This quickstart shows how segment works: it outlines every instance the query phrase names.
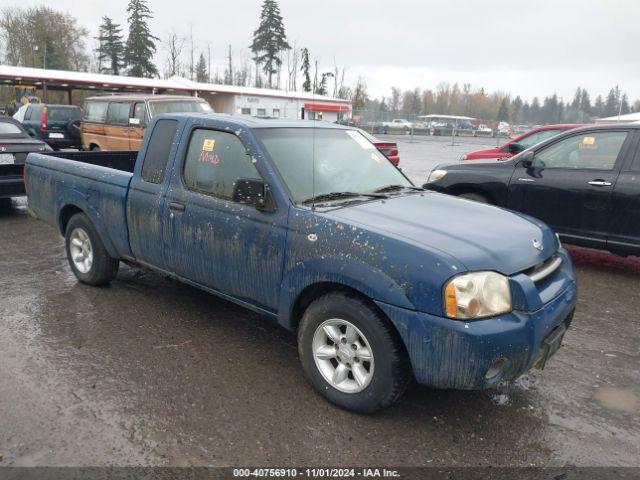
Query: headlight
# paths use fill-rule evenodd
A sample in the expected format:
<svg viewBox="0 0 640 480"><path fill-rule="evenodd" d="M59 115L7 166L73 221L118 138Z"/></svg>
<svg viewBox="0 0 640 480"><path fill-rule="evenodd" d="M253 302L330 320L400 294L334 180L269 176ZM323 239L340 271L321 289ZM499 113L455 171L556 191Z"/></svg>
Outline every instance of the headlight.
<svg viewBox="0 0 640 480"><path fill-rule="evenodd" d="M511 311L512 307L511 293L507 277L495 272L472 272L459 275L450 280L444 287L444 309L447 317L457 319L475 319L488 317Z"/></svg>
<svg viewBox="0 0 640 480"><path fill-rule="evenodd" d="M428 182L432 182L437 181L441 179L447 174L447 170L443 170L437 169L438 170L433 170L430 174L428 180Z"/></svg>

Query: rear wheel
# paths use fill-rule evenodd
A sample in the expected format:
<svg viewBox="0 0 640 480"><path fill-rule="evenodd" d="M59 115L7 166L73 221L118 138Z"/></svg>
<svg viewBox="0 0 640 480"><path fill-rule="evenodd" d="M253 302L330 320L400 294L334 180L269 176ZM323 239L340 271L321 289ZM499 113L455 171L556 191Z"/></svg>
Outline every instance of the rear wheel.
<svg viewBox="0 0 640 480"><path fill-rule="evenodd" d="M463 193L457 196L461 197L459 198L464 198L466 199L475 201L479 203L492 204L491 200L489 198L482 194L469 192L470 193Z"/></svg>
<svg viewBox="0 0 640 480"><path fill-rule="evenodd" d="M331 293L316 300L308 307L301 321L298 333L298 351L305 374L317 391L334 404L352 411L370 413L389 406L403 394L411 378L409 364L401 342L393 328L375 308L362 298L344 293Z"/></svg>
<svg viewBox="0 0 640 480"><path fill-rule="evenodd" d="M110 283L116 277L119 266L119 261L111 257L106 250L93 224L85 214L79 212L69 220L66 230L65 240L67 257L71 268L78 280L89 285L98 286Z"/></svg>
<svg viewBox="0 0 640 480"><path fill-rule="evenodd" d="M95 144L90 147L90 151L101 151L101 149L97 144L96 146Z"/></svg>

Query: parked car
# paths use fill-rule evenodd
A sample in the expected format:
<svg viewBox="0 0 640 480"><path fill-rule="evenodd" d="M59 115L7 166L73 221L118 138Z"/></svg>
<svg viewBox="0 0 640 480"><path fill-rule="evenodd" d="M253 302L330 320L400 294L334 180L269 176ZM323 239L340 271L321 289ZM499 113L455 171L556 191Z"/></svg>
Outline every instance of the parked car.
<svg viewBox="0 0 640 480"><path fill-rule="evenodd" d="M383 126L388 128L408 130L412 128L413 124L407 120L405 119L394 119L389 122L382 122Z"/></svg>
<svg viewBox="0 0 640 480"><path fill-rule="evenodd" d="M477 127L474 131L474 136L488 136L492 137L495 136L495 132L492 128L485 124L481 124L477 126Z"/></svg>
<svg viewBox="0 0 640 480"><path fill-rule="evenodd" d="M44 142L31 138L19 122L9 117L0 117L0 203L7 203L11 197L23 196L25 193L23 174L25 160L29 152L43 152L51 149Z"/></svg>
<svg viewBox="0 0 640 480"><path fill-rule="evenodd" d="M478 162L439 166L432 172L425 187L438 191L504 207L528 214L545 222L558 232L562 240L576 245L604 249L621 254L640 255L640 150L637 145L640 140L640 125L617 125L593 126L570 130L536 145L508 160L488 163Z"/></svg>
<svg viewBox="0 0 640 480"><path fill-rule="evenodd" d="M560 124L558 125L549 125L533 129L525 133L510 140L502 145L492 148L473 151L462 155L461 160L470 160L493 159L508 158L534 145L565 131L582 126L577 124Z"/></svg>
<svg viewBox="0 0 640 480"><path fill-rule="evenodd" d="M576 282L571 260L551 230L542 223L508 211L422 190L416 187L355 129L319 122L267 120L225 116L183 114L161 116L153 119L134 167L129 160L130 152L76 152L28 156L26 174L31 214L58 228L64 237L69 266L80 282L100 286L115 279L120 261L151 268L276 319L284 327L297 332L299 356L306 376L319 393L341 407L367 413L391 404L401 396L411 378L436 388L484 389L517 377L532 367L542 368L560 345L576 304Z"/></svg>
<svg viewBox="0 0 640 480"><path fill-rule="evenodd" d="M195 97L163 95L115 95L113 96L100 96L88 98L85 102L81 127L82 145L85 150L120 150L125 151L132 150L136 151L140 149L146 127L151 119L161 114L186 112L213 113L213 109L205 100Z"/></svg>
<svg viewBox="0 0 640 480"><path fill-rule="evenodd" d="M378 150L382 154L389 159L394 166L399 166L400 161L399 154L399 150L396 142L387 141L383 141L378 139L372 135L368 134L365 130L358 129L362 135L364 135Z"/></svg>
<svg viewBox="0 0 640 480"><path fill-rule="evenodd" d="M12 117L22 124L31 137L42 140L55 150L62 148L80 148L81 144L80 137L80 127L81 111L79 107L72 105L65 105L30 103L20 107Z"/></svg>

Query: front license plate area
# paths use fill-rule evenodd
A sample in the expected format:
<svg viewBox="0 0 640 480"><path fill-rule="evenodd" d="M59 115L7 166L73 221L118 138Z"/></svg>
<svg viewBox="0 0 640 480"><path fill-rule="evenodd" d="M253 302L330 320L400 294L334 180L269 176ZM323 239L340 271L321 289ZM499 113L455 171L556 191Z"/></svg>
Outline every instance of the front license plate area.
<svg viewBox="0 0 640 480"><path fill-rule="evenodd" d="M560 325L547 335L541 344L539 357L536 362L535 367L543 370L547 362L557 351L560 347L567 328L563 325Z"/></svg>

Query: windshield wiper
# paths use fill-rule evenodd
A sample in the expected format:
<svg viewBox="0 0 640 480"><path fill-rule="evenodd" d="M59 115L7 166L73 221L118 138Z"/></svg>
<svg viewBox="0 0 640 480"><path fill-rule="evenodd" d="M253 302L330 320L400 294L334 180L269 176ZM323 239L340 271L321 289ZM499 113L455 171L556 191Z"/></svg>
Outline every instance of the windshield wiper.
<svg viewBox="0 0 640 480"><path fill-rule="evenodd" d="M380 193L396 191L401 190L408 189L416 191L423 191L424 189L419 187L411 186L407 186L396 184L392 184L394 185L389 185L378 189L373 192L376 193Z"/></svg>
<svg viewBox="0 0 640 480"><path fill-rule="evenodd" d="M373 193L364 193L350 192L346 191L344 192L333 192L317 195L317 196L308 198L302 201L303 204L308 204L314 202L319 202L358 197L381 198L387 198L385 195Z"/></svg>

